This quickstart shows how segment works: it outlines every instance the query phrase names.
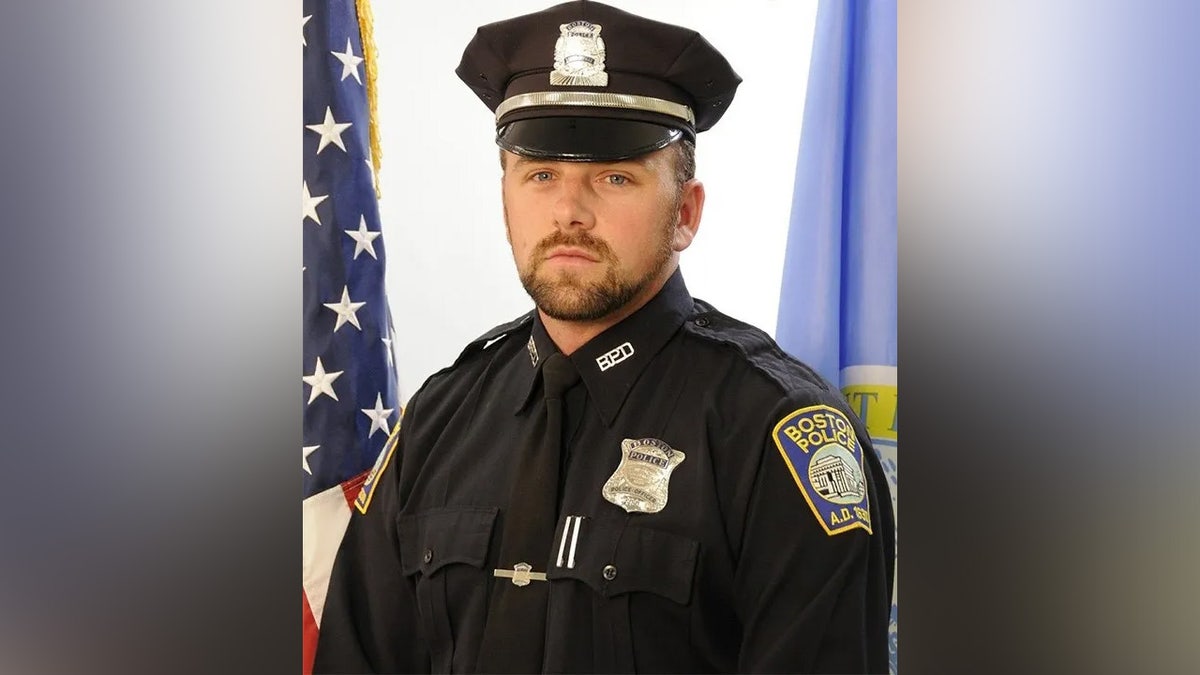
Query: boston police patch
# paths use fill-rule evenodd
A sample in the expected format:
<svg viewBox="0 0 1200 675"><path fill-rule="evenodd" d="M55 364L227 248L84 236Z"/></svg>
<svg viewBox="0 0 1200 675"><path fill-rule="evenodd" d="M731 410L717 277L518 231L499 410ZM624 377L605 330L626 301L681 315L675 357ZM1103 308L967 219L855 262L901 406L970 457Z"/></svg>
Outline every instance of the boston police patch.
<svg viewBox="0 0 1200 675"><path fill-rule="evenodd" d="M817 405L796 410L779 422L772 433L775 443L806 500L828 534L832 535L858 528L871 532L867 487L863 467L862 447L851 424L841 411L825 405Z"/></svg>

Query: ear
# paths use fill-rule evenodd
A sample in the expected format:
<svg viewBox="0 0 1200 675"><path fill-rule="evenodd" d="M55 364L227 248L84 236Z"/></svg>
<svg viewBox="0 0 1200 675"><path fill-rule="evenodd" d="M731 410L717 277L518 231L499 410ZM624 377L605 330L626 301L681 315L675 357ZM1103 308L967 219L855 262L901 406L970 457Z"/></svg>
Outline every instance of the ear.
<svg viewBox="0 0 1200 675"><path fill-rule="evenodd" d="M678 222L675 228L672 243L673 251L680 252L689 247L698 231L705 200L705 192L703 184L694 178L685 183L681 189L680 205L678 215Z"/></svg>

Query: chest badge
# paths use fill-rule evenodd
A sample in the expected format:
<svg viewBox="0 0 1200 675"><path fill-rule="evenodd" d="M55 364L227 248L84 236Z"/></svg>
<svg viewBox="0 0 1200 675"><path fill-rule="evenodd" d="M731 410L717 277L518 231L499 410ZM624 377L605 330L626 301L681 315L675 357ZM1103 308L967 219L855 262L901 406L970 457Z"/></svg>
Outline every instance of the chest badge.
<svg viewBox="0 0 1200 675"><path fill-rule="evenodd" d="M624 439L621 444L622 459L619 465L603 486L602 495L606 500L630 512L657 513L667 505L670 475L676 467L684 461L686 455L660 440L651 438L640 439Z"/></svg>

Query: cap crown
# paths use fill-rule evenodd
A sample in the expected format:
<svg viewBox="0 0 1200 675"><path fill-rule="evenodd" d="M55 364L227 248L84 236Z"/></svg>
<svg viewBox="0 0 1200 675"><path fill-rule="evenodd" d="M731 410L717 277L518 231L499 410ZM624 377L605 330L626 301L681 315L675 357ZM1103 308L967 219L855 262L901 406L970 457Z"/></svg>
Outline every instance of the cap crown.
<svg viewBox="0 0 1200 675"><path fill-rule="evenodd" d="M576 101L571 106L546 103L545 97L522 97L521 102L538 101L510 109L504 108L496 121L498 129L513 121L542 117L597 117L633 120L667 125L693 134L711 128L725 113L741 80L721 53L695 30L655 21L596 2L576 1L557 5L545 10L481 26L464 51L456 73L492 111L521 95L544 92L586 92L615 95L605 98L606 106L592 106ZM556 47L569 24L581 21L596 25L603 70L607 77L585 77L597 69L592 65L584 69L585 78L566 78L594 83L552 84L552 75L555 71ZM657 99L689 108L694 122L671 112L624 105L621 100Z"/></svg>

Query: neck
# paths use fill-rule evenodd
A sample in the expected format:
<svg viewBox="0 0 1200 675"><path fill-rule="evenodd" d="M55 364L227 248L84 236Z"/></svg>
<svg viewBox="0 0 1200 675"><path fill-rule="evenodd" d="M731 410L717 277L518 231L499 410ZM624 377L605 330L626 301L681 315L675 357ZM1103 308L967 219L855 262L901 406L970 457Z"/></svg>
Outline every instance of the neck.
<svg viewBox="0 0 1200 675"><path fill-rule="evenodd" d="M620 309L595 321L565 321L548 316L539 307L538 312L547 334L563 354L568 356L594 338L634 313L656 296L674 272L678 265L670 265L664 272L632 300Z"/></svg>

